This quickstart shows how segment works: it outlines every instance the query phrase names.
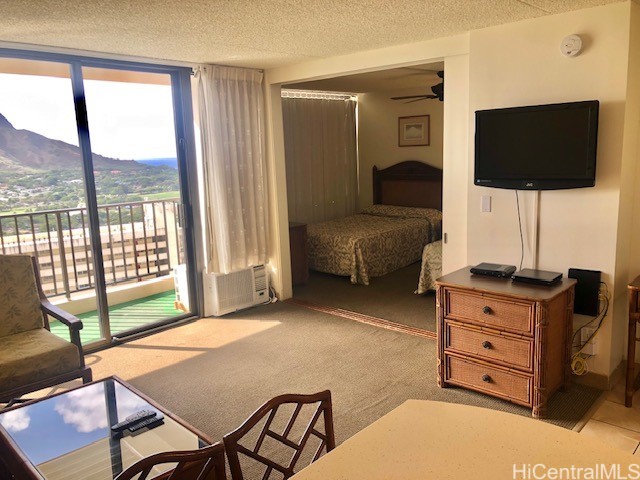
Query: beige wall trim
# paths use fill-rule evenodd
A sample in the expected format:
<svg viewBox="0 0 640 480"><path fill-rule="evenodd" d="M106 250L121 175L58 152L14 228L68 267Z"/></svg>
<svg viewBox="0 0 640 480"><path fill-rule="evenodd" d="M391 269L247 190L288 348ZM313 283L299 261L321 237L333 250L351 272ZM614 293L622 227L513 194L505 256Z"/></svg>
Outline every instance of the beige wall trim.
<svg viewBox="0 0 640 480"><path fill-rule="evenodd" d="M270 74L268 80L271 84L281 84L287 82L315 80L392 68L396 68L440 61L447 56L465 54L469 52L469 32L460 35L372 50L300 63L293 65L269 70Z"/></svg>

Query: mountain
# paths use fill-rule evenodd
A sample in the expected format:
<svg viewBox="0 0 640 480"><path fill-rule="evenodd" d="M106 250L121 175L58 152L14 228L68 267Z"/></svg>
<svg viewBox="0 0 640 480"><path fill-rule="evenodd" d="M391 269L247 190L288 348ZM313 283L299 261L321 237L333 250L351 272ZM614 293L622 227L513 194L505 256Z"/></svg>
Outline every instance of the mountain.
<svg viewBox="0 0 640 480"><path fill-rule="evenodd" d="M140 160L136 160L137 164L138 163L155 167L158 166L166 166L177 170L178 168L177 162L177 158L172 158L157 158Z"/></svg>
<svg viewBox="0 0 640 480"><path fill-rule="evenodd" d="M79 147L58 140L54 140L28 130L18 130L0 113L0 171L19 173L31 173L42 171L81 168L82 164L81 153ZM95 170L117 170L140 169L145 167L132 160L119 160L95 154L93 156Z"/></svg>

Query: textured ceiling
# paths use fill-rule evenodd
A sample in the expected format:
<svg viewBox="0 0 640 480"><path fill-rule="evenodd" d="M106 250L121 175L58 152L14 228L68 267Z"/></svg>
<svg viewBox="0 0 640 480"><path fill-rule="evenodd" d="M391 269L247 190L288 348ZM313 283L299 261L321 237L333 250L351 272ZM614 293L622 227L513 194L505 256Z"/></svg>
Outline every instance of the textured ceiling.
<svg viewBox="0 0 640 480"><path fill-rule="evenodd" d="M196 63L200 62L264 68L279 66L314 59L447 36L479 28L615 2L619 0L420 0L409 2L402 0L90 0L0 0L0 41L16 42Z"/></svg>

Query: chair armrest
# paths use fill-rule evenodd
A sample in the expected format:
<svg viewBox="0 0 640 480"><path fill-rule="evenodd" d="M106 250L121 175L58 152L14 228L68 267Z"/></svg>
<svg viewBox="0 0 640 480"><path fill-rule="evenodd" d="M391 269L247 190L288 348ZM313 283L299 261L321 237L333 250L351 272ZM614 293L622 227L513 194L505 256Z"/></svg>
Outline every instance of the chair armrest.
<svg viewBox="0 0 640 480"><path fill-rule="evenodd" d="M82 321L75 316L67 312L52 304L46 300L41 300L41 307L44 313L51 316L55 318L66 325L72 330L78 331L82 329L83 325Z"/></svg>

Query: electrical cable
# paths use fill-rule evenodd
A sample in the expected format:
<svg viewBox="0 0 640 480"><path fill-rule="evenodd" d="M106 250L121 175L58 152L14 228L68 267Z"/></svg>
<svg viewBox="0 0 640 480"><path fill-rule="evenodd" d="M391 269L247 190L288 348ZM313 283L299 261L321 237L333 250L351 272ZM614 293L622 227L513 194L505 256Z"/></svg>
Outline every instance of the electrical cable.
<svg viewBox="0 0 640 480"><path fill-rule="evenodd" d="M272 303L276 303L278 300L275 289L270 285L269 288L269 298L268 300L263 303L265 304Z"/></svg>
<svg viewBox="0 0 640 480"><path fill-rule="evenodd" d="M586 374L589 370L587 361L591 356L582 353L586 346L592 341L599 331L607 314L610 302L610 297L607 284L603 282L600 282L604 291L599 294L599 299L603 304L603 306L599 313L590 321L578 329L574 334L572 338L572 347L579 349L571 356L571 368L573 373L580 376ZM582 345L575 346L575 340L578 334L586 327L596 321L598 321L596 328Z"/></svg>
<svg viewBox="0 0 640 480"><path fill-rule="evenodd" d="M572 356L571 365L572 372L576 375L581 376L586 374L589 370L587 362L587 359L579 355Z"/></svg>
<svg viewBox="0 0 640 480"><path fill-rule="evenodd" d="M520 235L521 251L521 256L520 261L519 270L522 270L523 259L524 255L524 245L522 228L521 215L520 209L519 202L518 190L513 190L515 191L516 201L518 216L519 231Z"/></svg>
<svg viewBox="0 0 640 480"><path fill-rule="evenodd" d="M591 320L576 330L572 338L572 346L575 348L580 348L590 341L595 334L595 333L600 327L604 318L608 312L609 304L609 297L608 286L603 282L599 282L604 288L604 293L599 294L599 301L603 303L603 306L595 317ZM598 320L599 320L598 326L597 326L592 335L584 344L578 345L575 344L576 337L578 336L583 329L587 327L593 323Z"/></svg>

